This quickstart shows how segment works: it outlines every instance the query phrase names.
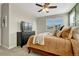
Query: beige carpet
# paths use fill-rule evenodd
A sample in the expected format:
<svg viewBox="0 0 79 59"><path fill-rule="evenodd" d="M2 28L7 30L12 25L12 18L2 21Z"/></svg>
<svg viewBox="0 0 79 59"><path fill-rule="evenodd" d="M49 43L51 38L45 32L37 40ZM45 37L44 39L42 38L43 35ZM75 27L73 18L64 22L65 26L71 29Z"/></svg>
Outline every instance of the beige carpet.
<svg viewBox="0 0 79 59"><path fill-rule="evenodd" d="M33 52L32 51L29 55L28 53L28 51L24 46L23 48L17 47L12 49L8 49L1 47L0 48L0 56L40 56L40 55Z"/></svg>

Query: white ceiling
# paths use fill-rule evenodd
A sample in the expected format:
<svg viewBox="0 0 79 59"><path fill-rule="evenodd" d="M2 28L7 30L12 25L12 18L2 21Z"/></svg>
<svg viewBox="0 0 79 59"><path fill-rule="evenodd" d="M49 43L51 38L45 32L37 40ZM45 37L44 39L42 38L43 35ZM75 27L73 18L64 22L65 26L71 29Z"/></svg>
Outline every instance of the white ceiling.
<svg viewBox="0 0 79 59"><path fill-rule="evenodd" d="M49 13L45 13L44 11L40 12L36 12L42 8L37 6L36 7L35 3L15 3L14 5L18 8L20 8L23 12L27 14L28 13L33 16L36 17L46 16L59 14L63 14L69 12L75 5L75 3L51 3L50 6L53 5L57 5L57 8L53 9L49 9ZM42 2L42 4L43 4L43 3Z"/></svg>

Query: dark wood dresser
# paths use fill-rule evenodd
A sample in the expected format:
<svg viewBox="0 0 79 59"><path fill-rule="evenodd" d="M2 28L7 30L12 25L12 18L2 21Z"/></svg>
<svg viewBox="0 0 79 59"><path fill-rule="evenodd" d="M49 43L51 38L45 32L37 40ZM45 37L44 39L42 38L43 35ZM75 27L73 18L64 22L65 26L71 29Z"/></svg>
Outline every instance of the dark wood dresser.
<svg viewBox="0 0 79 59"><path fill-rule="evenodd" d="M17 32L17 46L21 46L22 48L26 43L27 45L27 42L29 38L31 35L35 35L35 31L30 31L32 32Z"/></svg>

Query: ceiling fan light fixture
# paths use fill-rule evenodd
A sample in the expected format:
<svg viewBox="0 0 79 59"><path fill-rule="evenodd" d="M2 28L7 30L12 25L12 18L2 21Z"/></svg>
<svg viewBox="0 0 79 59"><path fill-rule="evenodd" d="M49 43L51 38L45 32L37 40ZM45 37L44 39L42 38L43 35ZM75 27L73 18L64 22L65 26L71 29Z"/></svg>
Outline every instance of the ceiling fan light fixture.
<svg viewBox="0 0 79 59"><path fill-rule="evenodd" d="M43 10L44 12L48 11L48 8L44 8Z"/></svg>
<svg viewBox="0 0 79 59"><path fill-rule="evenodd" d="M48 11L48 8L45 8L46 11Z"/></svg>

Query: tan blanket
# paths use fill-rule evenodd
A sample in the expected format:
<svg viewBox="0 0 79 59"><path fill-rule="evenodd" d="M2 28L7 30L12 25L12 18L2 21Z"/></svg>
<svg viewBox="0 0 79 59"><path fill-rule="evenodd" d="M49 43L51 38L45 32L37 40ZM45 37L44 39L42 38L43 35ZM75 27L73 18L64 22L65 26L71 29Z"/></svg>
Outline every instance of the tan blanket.
<svg viewBox="0 0 79 59"><path fill-rule="evenodd" d="M30 47L41 50L41 51L45 51L51 53L58 55L66 56L73 55L72 51L71 42L69 40L61 39L63 38L58 38L54 36L45 36L44 38L45 44L43 45L36 45L32 43L33 41L34 36L31 36L28 41L27 43L27 47Z"/></svg>
<svg viewBox="0 0 79 59"><path fill-rule="evenodd" d="M73 50L73 54L76 56L79 56L79 42L77 40L71 39L72 46Z"/></svg>

